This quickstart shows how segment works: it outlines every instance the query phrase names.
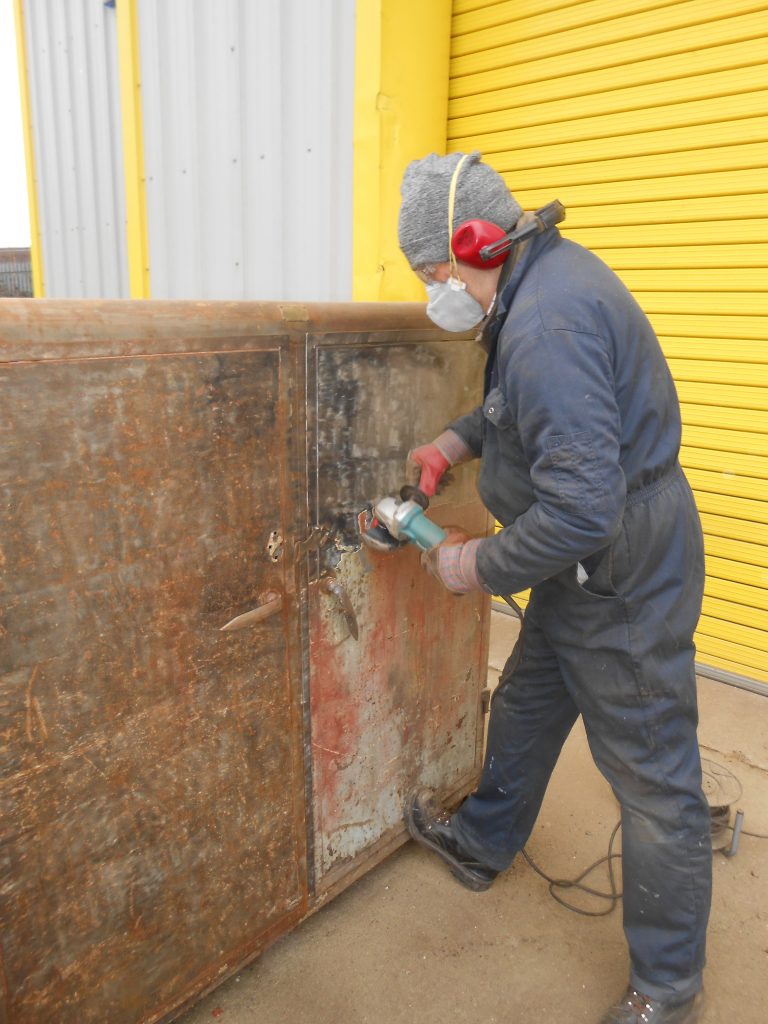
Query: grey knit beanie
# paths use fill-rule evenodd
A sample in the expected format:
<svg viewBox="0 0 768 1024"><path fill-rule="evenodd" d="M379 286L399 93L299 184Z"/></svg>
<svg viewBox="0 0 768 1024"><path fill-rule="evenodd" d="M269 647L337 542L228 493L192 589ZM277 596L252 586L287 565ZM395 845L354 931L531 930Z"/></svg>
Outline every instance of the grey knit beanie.
<svg viewBox="0 0 768 1024"><path fill-rule="evenodd" d="M409 164L405 171L401 187L402 201L398 225L400 247L412 268L449 260L449 242L448 210L450 184L456 167L463 154L457 152L443 157L433 153ZM522 209L509 191L502 177L488 165L481 162L480 152L474 151L465 160L457 178L453 222L453 230L466 221L474 219L487 220L506 230L511 229L522 214Z"/></svg>

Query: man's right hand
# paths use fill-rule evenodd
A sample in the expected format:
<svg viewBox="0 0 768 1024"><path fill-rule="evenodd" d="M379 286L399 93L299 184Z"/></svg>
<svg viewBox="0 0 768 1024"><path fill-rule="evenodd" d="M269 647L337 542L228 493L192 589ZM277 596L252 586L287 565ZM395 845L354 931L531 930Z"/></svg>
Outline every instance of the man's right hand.
<svg viewBox="0 0 768 1024"><path fill-rule="evenodd" d="M434 442L409 451L406 463L406 483L417 487L428 497L433 497L443 476L450 466L450 462Z"/></svg>
<svg viewBox="0 0 768 1024"><path fill-rule="evenodd" d="M449 467L469 460L475 457L471 450L461 437L455 431L448 429L431 443L416 448L409 452L406 463L406 483L418 487L428 497L434 496L438 489L438 485Z"/></svg>

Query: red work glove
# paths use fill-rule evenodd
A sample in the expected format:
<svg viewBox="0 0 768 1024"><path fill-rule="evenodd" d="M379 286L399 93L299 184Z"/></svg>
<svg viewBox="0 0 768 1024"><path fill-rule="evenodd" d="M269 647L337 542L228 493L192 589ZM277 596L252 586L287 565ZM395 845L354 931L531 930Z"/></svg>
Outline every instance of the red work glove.
<svg viewBox="0 0 768 1024"><path fill-rule="evenodd" d="M463 594L475 591L486 592L479 578L477 570L477 550L483 538L470 538L465 532L448 526L446 540L429 551L421 554L421 565L451 592L457 594Z"/></svg>
<svg viewBox="0 0 768 1024"><path fill-rule="evenodd" d="M416 448L408 453L406 465L406 483L416 486L428 497L434 496L437 491L439 483L448 468L459 463L474 458L474 454L459 435L451 430L446 430L431 443Z"/></svg>

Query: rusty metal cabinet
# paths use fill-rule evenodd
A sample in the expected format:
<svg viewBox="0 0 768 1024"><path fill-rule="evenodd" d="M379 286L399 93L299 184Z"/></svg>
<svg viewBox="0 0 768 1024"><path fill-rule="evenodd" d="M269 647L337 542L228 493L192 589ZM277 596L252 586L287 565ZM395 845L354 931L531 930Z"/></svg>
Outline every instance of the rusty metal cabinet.
<svg viewBox="0 0 768 1024"><path fill-rule="evenodd" d="M406 791L417 782L433 785L450 798L468 792L479 770L489 609L487 598L450 596L420 571L415 550L386 555L360 551L358 514L370 499L398 488L407 448L428 439L477 399L483 358L474 345L429 328L420 307L400 305L290 305L247 303L11 302L0 305L2 619L0 623L0 1014L1 1024L139 1024L168 1020L402 843L401 806ZM464 467L430 514L482 534L490 523L475 494L472 467ZM276 612L237 632L220 632L225 621L266 603Z"/></svg>

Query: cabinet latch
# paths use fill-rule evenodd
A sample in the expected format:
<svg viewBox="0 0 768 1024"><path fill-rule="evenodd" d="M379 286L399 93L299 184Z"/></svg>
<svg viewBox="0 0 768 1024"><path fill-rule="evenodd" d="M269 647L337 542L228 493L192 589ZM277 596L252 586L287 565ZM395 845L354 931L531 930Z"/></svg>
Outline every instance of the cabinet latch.
<svg viewBox="0 0 768 1024"><path fill-rule="evenodd" d="M329 529L319 526L315 526L311 530L307 537L295 545L295 560L298 561L310 552L319 550L323 547L332 544L334 540L333 534Z"/></svg>

